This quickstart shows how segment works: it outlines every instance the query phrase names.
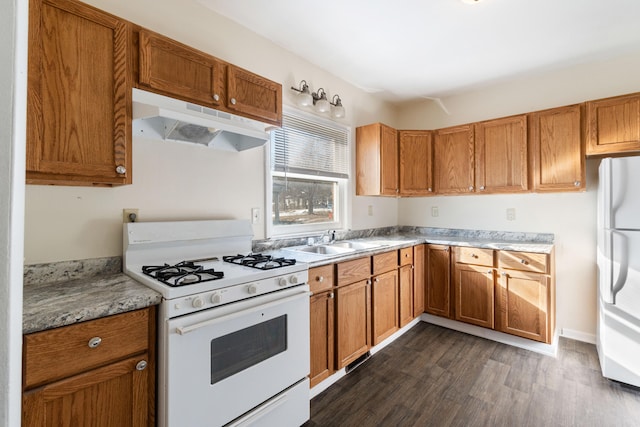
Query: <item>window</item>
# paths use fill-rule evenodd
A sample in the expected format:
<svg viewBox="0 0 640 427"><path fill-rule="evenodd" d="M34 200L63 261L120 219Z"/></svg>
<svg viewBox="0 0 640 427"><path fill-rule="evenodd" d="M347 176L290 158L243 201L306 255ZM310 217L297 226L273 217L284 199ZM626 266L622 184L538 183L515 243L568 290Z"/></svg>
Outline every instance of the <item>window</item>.
<svg viewBox="0 0 640 427"><path fill-rule="evenodd" d="M270 167L268 207L267 212L271 213L268 235L277 235L292 234L344 228L345 221L346 189L349 167L349 149L350 129L333 122L292 110L286 109L283 115L283 127L271 132Z"/></svg>

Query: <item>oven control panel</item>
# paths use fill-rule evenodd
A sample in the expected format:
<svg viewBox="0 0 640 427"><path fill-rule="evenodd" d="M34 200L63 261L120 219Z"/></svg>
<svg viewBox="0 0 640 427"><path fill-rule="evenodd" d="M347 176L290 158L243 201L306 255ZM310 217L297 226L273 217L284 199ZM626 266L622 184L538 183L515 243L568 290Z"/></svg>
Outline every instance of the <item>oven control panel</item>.
<svg viewBox="0 0 640 427"><path fill-rule="evenodd" d="M165 302L166 306L166 316L171 318L231 303L276 291L300 285L306 284L308 280L308 270L295 272L264 279L231 286L184 297L168 300Z"/></svg>

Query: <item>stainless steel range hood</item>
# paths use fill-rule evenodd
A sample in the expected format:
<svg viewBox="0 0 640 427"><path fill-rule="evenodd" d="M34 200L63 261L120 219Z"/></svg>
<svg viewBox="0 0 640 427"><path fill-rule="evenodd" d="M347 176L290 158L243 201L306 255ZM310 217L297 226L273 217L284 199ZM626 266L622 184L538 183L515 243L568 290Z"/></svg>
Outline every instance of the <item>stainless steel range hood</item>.
<svg viewBox="0 0 640 427"><path fill-rule="evenodd" d="M261 146L269 139L268 130L273 126L253 120L183 101L133 88L133 135L152 139L199 144L213 148L232 151L241 151Z"/></svg>

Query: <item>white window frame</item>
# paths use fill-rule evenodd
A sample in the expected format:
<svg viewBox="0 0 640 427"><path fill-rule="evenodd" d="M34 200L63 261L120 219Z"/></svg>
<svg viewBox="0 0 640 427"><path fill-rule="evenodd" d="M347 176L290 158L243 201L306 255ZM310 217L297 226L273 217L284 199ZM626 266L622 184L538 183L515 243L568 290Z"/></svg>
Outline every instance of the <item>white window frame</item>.
<svg viewBox="0 0 640 427"><path fill-rule="evenodd" d="M265 168L265 219L266 237L291 237L315 234L329 230L343 230L347 228L348 208L348 178L337 178L276 171L271 170L271 139L266 143ZM273 176L284 176L294 179L304 179L337 183L337 195L334 208L334 221L317 224L285 225L279 226L272 223L273 187ZM347 147L348 164L351 165L351 157L352 136L351 127L311 114L290 107L284 106L283 110L285 114L289 113L323 125L341 129L347 132Z"/></svg>

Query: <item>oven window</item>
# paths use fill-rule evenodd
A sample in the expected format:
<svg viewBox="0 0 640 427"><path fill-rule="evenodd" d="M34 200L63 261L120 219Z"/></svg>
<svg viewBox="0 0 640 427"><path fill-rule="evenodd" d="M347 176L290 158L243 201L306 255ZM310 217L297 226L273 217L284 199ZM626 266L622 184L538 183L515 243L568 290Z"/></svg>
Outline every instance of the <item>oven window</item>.
<svg viewBox="0 0 640 427"><path fill-rule="evenodd" d="M211 385L224 379L280 353L284 352L287 348L287 314L220 337L211 341Z"/></svg>

